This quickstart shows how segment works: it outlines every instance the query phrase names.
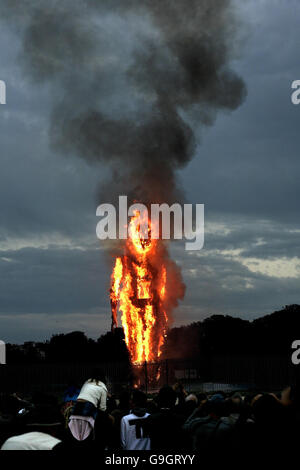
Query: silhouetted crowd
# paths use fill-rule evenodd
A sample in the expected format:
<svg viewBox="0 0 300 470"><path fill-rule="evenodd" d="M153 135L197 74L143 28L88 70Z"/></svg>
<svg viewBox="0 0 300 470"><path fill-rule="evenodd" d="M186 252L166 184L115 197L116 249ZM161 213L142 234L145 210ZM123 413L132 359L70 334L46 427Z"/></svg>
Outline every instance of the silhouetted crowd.
<svg viewBox="0 0 300 470"><path fill-rule="evenodd" d="M81 451L97 450L101 452L124 450L134 451L149 450L153 452L181 452L207 454L216 453L220 455L229 454L238 450L250 455L254 452L263 453L274 453L291 449L298 444L300 417L300 407L299 386L295 385L289 386L279 393L254 393L247 392L226 394L222 392L210 394L188 394L181 383L162 387L156 395L147 396L143 391L136 389L123 391L117 396L109 395L104 374L99 370L79 388L70 384L64 395L62 402L51 396L39 393L26 400L18 394L0 396L0 450L47 450L62 451L71 449Z"/></svg>

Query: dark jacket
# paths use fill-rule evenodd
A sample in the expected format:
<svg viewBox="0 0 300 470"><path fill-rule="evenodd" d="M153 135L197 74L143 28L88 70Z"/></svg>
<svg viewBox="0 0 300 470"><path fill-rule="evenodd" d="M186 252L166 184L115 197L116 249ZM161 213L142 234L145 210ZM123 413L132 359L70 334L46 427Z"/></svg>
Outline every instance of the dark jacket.
<svg viewBox="0 0 300 470"><path fill-rule="evenodd" d="M171 409L160 409L158 412L151 415L144 421L144 428L151 440L151 450L165 451L183 448L183 434L182 427L184 418Z"/></svg>

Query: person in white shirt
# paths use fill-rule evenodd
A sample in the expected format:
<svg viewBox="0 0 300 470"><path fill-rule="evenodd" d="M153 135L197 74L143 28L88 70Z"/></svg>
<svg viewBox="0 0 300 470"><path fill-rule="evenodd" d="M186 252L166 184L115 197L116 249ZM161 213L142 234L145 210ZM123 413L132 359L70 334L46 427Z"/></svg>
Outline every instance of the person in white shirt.
<svg viewBox="0 0 300 470"><path fill-rule="evenodd" d="M121 423L121 445L124 450L150 450L150 438L146 436L142 426L144 421L149 415L146 411L147 398L145 394L141 391L135 390L132 394L132 409L130 413L122 418Z"/></svg>
<svg viewBox="0 0 300 470"><path fill-rule="evenodd" d="M17 435L7 439L1 447L1 451L4 450L53 450L54 447L62 441L48 434L40 432L28 432L28 433Z"/></svg>
<svg viewBox="0 0 300 470"><path fill-rule="evenodd" d="M74 438L79 441L87 439L94 430L95 424L95 420L99 411L106 412L107 391L104 372L100 369L95 369L91 378L86 381L82 387L70 417L69 428Z"/></svg>
<svg viewBox="0 0 300 470"><path fill-rule="evenodd" d="M61 444L63 436L63 421L62 416L58 407L54 405L44 404L33 404L31 409L25 414L22 422L27 432L18 435L12 436L3 443L1 450L54 450L56 446Z"/></svg>
<svg viewBox="0 0 300 470"><path fill-rule="evenodd" d="M104 382L105 379L99 380L99 378L92 378L87 380L82 387L80 392L77 398L77 402L83 401L92 403L95 407L97 409L104 411L106 411L107 391L106 386Z"/></svg>

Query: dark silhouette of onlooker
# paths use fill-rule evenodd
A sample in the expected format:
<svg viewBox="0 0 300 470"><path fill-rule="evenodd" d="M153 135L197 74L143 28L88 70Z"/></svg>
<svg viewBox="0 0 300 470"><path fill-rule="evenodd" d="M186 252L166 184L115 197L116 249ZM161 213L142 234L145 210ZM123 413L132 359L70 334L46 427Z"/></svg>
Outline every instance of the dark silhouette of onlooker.
<svg viewBox="0 0 300 470"><path fill-rule="evenodd" d="M113 410L112 410L110 414L114 419L114 423L112 433L112 439L110 443L110 448L117 448L117 449L121 447L120 434L120 426L121 420L124 416L129 414L130 410L130 393L124 389L120 395L119 402L118 406Z"/></svg>
<svg viewBox="0 0 300 470"><path fill-rule="evenodd" d="M197 407L198 403L198 399L196 395L194 394L189 394L187 397L186 395L185 402L179 407L175 409L179 411L184 417L186 419L190 416Z"/></svg>
<svg viewBox="0 0 300 470"><path fill-rule="evenodd" d="M188 418L183 428L187 434L190 446L193 451L202 452L210 452L214 449L216 451L221 452L229 449L228 445L232 442L233 436L232 432L236 423L228 418L229 412L228 406L222 394L217 393L210 398L205 405L205 409L207 416L197 417L197 410Z"/></svg>
<svg viewBox="0 0 300 470"><path fill-rule="evenodd" d="M272 394L261 394L253 401L252 408L254 421L253 436L253 440L257 453L265 453L273 455L281 450L282 442L282 436L284 432L285 425L284 424L284 408L281 402Z"/></svg>
<svg viewBox="0 0 300 470"><path fill-rule="evenodd" d="M165 386L160 389L157 399L158 405L158 411L155 413L149 416L145 422L145 428L150 437L152 451L167 451L173 449L179 450L184 447L182 426L185 418L182 415L175 411L175 407L177 396L176 392L170 386Z"/></svg>

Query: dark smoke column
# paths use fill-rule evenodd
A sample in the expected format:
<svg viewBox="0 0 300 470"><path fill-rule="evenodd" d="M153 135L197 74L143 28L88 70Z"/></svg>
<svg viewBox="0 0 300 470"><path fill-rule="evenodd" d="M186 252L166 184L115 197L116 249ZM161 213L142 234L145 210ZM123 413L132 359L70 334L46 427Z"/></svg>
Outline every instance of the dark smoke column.
<svg viewBox="0 0 300 470"><path fill-rule="evenodd" d="M9 22L22 34L23 47L20 63L31 82L48 83L52 89L49 134L54 149L64 154L76 154L90 163L106 162L113 170L113 184L102 184L102 198L109 200L122 193L144 202L171 202L180 198L176 182L175 171L187 164L192 157L195 149L194 131L200 127L213 124L219 110L235 110L242 102L246 94L244 82L230 67L233 47L237 40L237 23L232 2L228 0L114 0L43 1L29 0L22 2L2 0L0 6L1 20Z"/></svg>
<svg viewBox="0 0 300 470"><path fill-rule="evenodd" d="M203 127L213 125L219 111L236 109L246 96L244 81L230 68L238 37L238 29L233 4L230 0L76 0L41 0L28 0L21 2L10 0L0 0L0 14L1 20L11 24L23 40L20 64L31 83L47 84L51 93L51 108L49 112L49 135L52 148L64 155L77 155L96 167L101 181L102 168L99 164L110 166L112 179L101 183L98 203L114 202L121 193L127 195L133 200L145 203L180 202L183 196L176 179L176 173L189 162L195 153L196 141L195 134Z"/></svg>

